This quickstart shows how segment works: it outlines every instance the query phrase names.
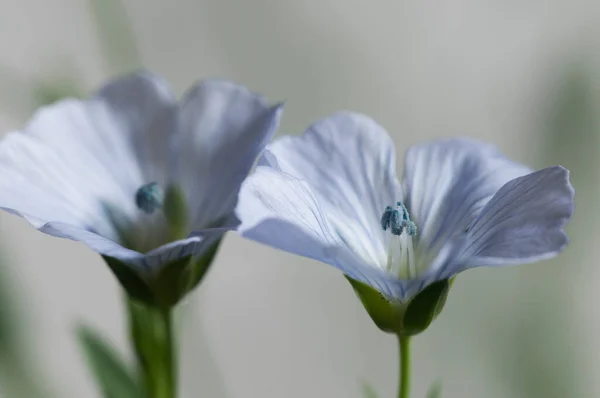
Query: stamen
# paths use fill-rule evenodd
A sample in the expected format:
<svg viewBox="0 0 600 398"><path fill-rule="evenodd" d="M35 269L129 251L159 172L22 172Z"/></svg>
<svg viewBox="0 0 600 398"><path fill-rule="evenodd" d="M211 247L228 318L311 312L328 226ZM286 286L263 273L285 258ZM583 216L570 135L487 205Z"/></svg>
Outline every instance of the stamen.
<svg viewBox="0 0 600 398"><path fill-rule="evenodd" d="M403 218L398 210L393 210L391 218L390 226L391 232L394 235L400 236L402 234L404 227L404 222Z"/></svg>
<svg viewBox="0 0 600 398"><path fill-rule="evenodd" d="M382 214L381 221L382 230L387 231L388 227L393 235L401 235L406 228L407 235L414 236L417 234L417 227L415 223L410 220L408 211L402 202L397 202L395 209L388 205Z"/></svg>
<svg viewBox="0 0 600 398"><path fill-rule="evenodd" d="M386 267L388 271L400 277L409 279L415 277L418 272L417 265L414 256L412 237L417 234L417 226L410 218L409 213L405 205L401 202L397 202L395 207L387 206L384 211L381 218L381 226L384 231L390 230L391 236L389 242L387 261Z"/></svg>
<svg viewBox="0 0 600 398"><path fill-rule="evenodd" d="M383 230L386 231L390 224L391 219L391 215L393 211L392 207L388 205L385 209L383 214L381 218L381 225Z"/></svg>
<svg viewBox="0 0 600 398"><path fill-rule="evenodd" d="M137 191L135 197L135 201L138 208L143 211L147 214L152 214L158 209L162 207L164 200L164 192L160 186L157 182L153 182L140 187Z"/></svg>

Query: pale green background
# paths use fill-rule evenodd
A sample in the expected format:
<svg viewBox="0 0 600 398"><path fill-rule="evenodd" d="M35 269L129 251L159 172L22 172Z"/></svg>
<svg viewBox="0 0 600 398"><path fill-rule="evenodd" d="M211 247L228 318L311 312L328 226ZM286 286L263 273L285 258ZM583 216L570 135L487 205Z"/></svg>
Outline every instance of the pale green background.
<svg viewBox="0 0 600 398"><path fill-rule="evenodd" d="M444 398L567 397L600 397L600 329L598 247L598 137L600 113L600 2L588 0L443 0L305 0L301 1L265 0L124 0L144 66L167 77L179 95L200 77L231 78L277 100L287 100L281 132L298 134L312 121L339 109L357 110L373 116L394 136L399 152L422 140L460 134L492 141L511 157L536 167L560 163L572 169L577 193L576 217L569 229L574 242L559 259L524 267L470 271L456 280L444 312L428 331L414 340L414 396L420 398L434 381L441 380ZM330 267L244 241L230 233L205 283L185 302L182 385L182 397L360 398L360 382L370 381L383 397L394 397L397 380L397 349L395 339L377 331L341 274ZM119 288L98 255L79 244L42 235L14 216L1 214L0 241L24 319L23 338L42 380L58 398L97 397L93 382L85 369L73 336L74 325L82 321L99 328L125 353L126 333ZM87 93L113 74L128 69L126 58L120 65L105 60L85 0L0 0L0 127L3 132L20 127L31 113L24 82L78 74Z"/></svg>

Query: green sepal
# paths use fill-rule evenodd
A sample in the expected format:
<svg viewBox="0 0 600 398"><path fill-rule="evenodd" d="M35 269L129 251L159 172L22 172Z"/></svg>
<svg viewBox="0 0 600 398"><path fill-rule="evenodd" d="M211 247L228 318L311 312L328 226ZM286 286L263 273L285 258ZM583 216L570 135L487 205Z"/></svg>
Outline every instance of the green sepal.
<svg viewBox="0 0 600 398"><path fill-rule="evenodd" d="M450 286L450 282L446 279L432 283L414 297L409 303L403 320L404 334L410 336L418 334L425 330L440 313L445 305Z"/></svg>
<svg viewBox="0 0 600 398"><path fill-rule="evenodd" d="M155 296L156 303L160 306L167 307L175 306L184 296L195 288L201 281L206 274L212 262L220 244L220 240L201 257L197 258L189 256L168 264L160 270L150 283Z"/></svg>
<svg viewBox="0 0 600 398"><path fill-rule="evenodd" d="M202 281L210 267L220 246L221 240L220 238L202 257L197 259L192 263L190 267L186 268L184 275L184 279L187 284L187 292L191 291Z"/></svg>
<svg viewBox="0 0 600 398"><path fill-rule="evenodd" d="M154 295L147 282L141 277L140 273L135 270L131 267L117 259L103 255L103 258L109 267L129 296L137 300L150 304L154 303Z"/></svg>
<svg viewBox="0 0 600 398"><path fill-rule="evenodd" d="M399 301L391 301L375 289L363 283L348 277L346 277L353 287L355 292L363 304L368 313L377 326L382 330L389 333L400 334L403 328L402 323L406 309L406 305Z"/></svg>
<svg viewBox="0 0 600 398"><path fill-rule="evenodd" d="M177 304L183 297L197 286L206 274L212 262L220 244L220 239L201 257L187 256L165 265L154 274L138 271L119 260L108 256L102 256L129 296L134 299L154 307L169 308Z"/></svg>
<svg viewBox="0 0 600 398"><path fill-rule="evenodd" d="M416 335L424 331L439 314L444 306L453 279L434 282L428 286L414 297L406 301L395 300L386 297L375 289L363 283L347 277L366 310L376 325L383 331L405 337Z"/></svg>
<svg viewBox="0 0 600 398"><path fill-rule="evenodd" d="M128 368L117 355L111 347L98 334L88 327L82 326L77 329L78 339L90 369L98 385L102 391L104 397L109 398L145 398L141 385Z"/></svg>

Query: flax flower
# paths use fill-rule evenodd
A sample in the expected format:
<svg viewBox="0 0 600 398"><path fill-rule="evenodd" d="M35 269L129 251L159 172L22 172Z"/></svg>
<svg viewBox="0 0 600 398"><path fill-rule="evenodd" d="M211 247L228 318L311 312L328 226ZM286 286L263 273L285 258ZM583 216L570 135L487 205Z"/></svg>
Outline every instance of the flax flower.
<svg viewBox="0 0 600 398"><path fill-rule="evenodd" d="M233 213L240 186L256 159L277 128L281 110L280 105L270 106L265 99L232 82L213 80L204 81L190 89L181 102L177 101L165 81L151 73L139 72L112 81L86 100L66 99L38 111L21 131L9 133L0 143L0 208L25 218L32 226L45 233L82 242L104 256L126 285L153 284L156 278L168 265L177 263L185 270L189 261L196 262L213 252L223 233L238 224Z"/></svg>
<svg viewBox="0 0 600 398"><path fill-rule="evenodd" d="M411 302L423 290L439 281L447 281L459 273L472 267L514 265L553 257L565 247L568 240L563 228L572 215L574 192L566 169L556 166L534 171L503 156L491 145L464 138L440 140L411 147L405 154L402 181L397 180L394 143L384 129L367 116L351 113L339 113L313 124L302 136L280 138L270 145L260 159L256 170L243 184L237 209L241 235L276 248L327 263L339 269L352 280L376 290L388 301L406 311L402 304Z"/></svg>

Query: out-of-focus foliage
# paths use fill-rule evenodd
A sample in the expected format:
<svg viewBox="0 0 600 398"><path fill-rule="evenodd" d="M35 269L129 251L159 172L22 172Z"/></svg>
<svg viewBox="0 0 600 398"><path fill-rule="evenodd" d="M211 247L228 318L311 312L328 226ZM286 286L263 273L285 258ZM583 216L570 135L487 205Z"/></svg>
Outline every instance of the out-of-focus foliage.
<svg viewBox="0 0 600 398"><path fill-rule="evenodd" d="M18 72L4 68L0 69L0 109L19 118L27 118L40 106L46 105L67 97L82 97L86 92L82 77L74 59L52 60L52 62L58 61L58 65L40 77L27 77ZM89 0L88 5L102 53L102 58L106 64L107 74L112 77L141 67L141 58L136 44L136 40L124 4L119 0Z"/></svg>
<svg viewBox="0 0 600 398"><path fill-rule="evenodd" d="M28 78L15 71L4 69L0 70L0 108L10 116L18 118L28 118L37 108L68 97L82 97L86 91L77 67L64 65L73 65L72 59L67 62L63 60L60 67L40 78ZM22 398L49 397L49 393L40 387L39 377L34 374L33 367L27 363L25 353L19 348L24 344L18 338L20 325L16 316L16 312L11 305L13 296L6 278L5 264L0 264L0 392L9 397ZM120 0L89 0L89 6L106 63L110 74L117 74L140 67L139 55L129 20L124 6ZM85 356L98 383L107 398L134 398L143 396L139 388L124 366L104 341L93 330L86 328L79 328L78 334Z"/></svg>
<svg viewBox="0 0 600 398"><path fill-rule="evenodd" d="M585 63L570 66L561 71L546 96L549 100L544 104L540 127L541 165L560 164L569 169L572 183L576 191L575 198L576 207L573 220L566 228L571 241L568 248L560 257L540 265L536 272L545 272L543 282L522 287L514 313L514 322L508 326L512 329L496 347L489 347L489 356L497 359L499 377L506 377L517 397L574 397L585 396L585 375L580 370L586 366L581 362L585 348L581 346L568 310L571 298L569 286L573 284L573 275L585 273L585 248L589 246L589 240L598 221L597 212L597 179L600 168L600 121L597 116L600 105L596 102L593 89L594 76ZM530 272L524 268L521 272Z"/></svg>
<svg viewBox="0 0 600 398"><path fill-rule="evenodd" d="M18 316L12 290L9 288L10 284L7 271L6 264L0 262L0 395L12 398L24 398L51 397L50 392L41 389L42 384L24 349L26 342L21 338L19 331L22 327L21 320Z"/></svg>
<svg viewBox="0 0 600 398"><path fill-rule="evenodd" d="M427 394L427 398L441 398L442 394L441 395L442 390L441 383L437 382L432 385Z"/></svg>
<svg viewBox="0 0 600 398"><path fill-rule="evenodd" d="M141 67L142 63L131 21L128 16L126 8L124 4L121 0L88 0L88 5L91 16L95 22L96 36L100 42L103 56L109 75L113 75L125 73Z"/></svg>
<svg viewBox="0 0 600 398"><path fill-rule="evenodd" d="M375 389L370 383L366 382L363 382L361 388L362 386L362 394L364 398L379 398Z"/></svg>
<svg viewBox="0 0 600 398"><path fill-rule="evenodd" d="M89 366L95 378L97 385L106 398L143 398L144 395L140 385L127 367L110 346L96 332L89 328L81 326L78 330L78 337Z"/></svg>

